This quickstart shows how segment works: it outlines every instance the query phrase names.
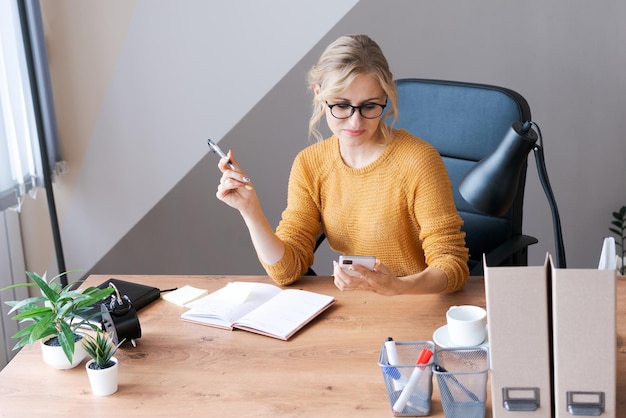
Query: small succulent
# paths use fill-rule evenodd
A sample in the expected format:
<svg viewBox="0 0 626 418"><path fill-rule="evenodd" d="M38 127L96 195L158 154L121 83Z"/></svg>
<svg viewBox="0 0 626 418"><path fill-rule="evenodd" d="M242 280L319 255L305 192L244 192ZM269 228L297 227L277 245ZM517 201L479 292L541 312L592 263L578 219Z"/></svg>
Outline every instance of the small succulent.
<svg viewBox="0 0 626 418"><path fill-rule="evenodd" d="M626 206L622 206L619 211L612 213L613 219L611 223L612 227L608 229L618 237L616 241L616 246L619 250L617 255L618 261L618 270L621 275L626 275Z"/></svg>
<svg viewBox="0 0 626 418"><path fill-rule="evenodd" d="M117 345L115 345L110 335L105 331L97 330L94 336L87 334L82 340L82 344L88 354L94 361L94 363L90 365L90 368L97 369L107 369L115 364L111 359L124 341L125 340L120 341Z"/></svg>

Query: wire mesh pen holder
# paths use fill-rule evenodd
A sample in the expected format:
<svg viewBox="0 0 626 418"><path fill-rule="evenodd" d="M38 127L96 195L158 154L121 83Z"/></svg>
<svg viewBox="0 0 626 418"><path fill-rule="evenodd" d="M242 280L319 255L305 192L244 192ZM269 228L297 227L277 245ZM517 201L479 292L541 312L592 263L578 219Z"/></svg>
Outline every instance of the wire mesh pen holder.
<svg viewBox="0 0 626 418"><path fill-rule="evenodd" d="M487 382L489 365L488 356L488 349L484 347L474 348L449 348L439 349L435 352L433 369L436 376L445 418L484 418L487 392Z"/></svg>
<svg viewBox="0 0 626 418"><path fill-rule="evenodd" d="M435 352L435 344L430 341L422 341L400 342L387 341L381 348L379 360L393 416L428 416L430 412L433 386L432 381L432 369L433 363L431 355Z"/></svg>

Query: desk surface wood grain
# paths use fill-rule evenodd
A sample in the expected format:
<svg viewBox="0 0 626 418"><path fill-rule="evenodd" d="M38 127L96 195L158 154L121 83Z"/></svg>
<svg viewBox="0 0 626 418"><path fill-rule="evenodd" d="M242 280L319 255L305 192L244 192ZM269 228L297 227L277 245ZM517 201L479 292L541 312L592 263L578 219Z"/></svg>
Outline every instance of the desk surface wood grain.
<svg viewBox="0 0 626 418"><path fill-rule="evenodd" d="M286 342L244 331L229 331L181 321L180 315L185 309L160 299L138 312L143 332L136 348L126 345L117 353L120 364L118 393L104 398L92 396L83 363L72 370L55 370L43 364L39 346L23 349L0 373L0 417L60 415L98 417L127 416L181 417L214 416L322 417L339 416L379 417L392 416L380 369L377 362L382 343L389 335L398 341L431 340L433 332L445 322L445 313L450 305L469 304L486 305L482 278L471 278L464 290L452 295L384 297L366 292L339 292L328 277L304 278L292 286L332 295L337 299L336 304ZM157 286L164 289L187 284L214 291L233 281L270 281L265 276L114 276L120 279ZM626 409L626 287L626 281L620 279L618 285L618 374L618 411ZM430 416L443 416L438 390L435 383ZM89 284L98 285L110 276L97 275L89 277ZM491 416L489 402L487 416Z"/></svg>

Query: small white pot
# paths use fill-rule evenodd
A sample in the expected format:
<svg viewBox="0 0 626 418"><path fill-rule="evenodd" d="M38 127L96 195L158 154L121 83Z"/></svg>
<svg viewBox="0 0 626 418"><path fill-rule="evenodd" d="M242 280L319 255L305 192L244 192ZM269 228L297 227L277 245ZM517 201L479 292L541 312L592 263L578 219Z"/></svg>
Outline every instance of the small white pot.
<svg viewBox="0 0 626 418"><path fill-rule="evenodd" d="M92 389L92 393L97 396L107 396L116 392L118 388L118 363L117 358L113 357L110 359L116 363L112 366L105 369L89 369L90 364L94 363L93 358L86 363L86 368L90 384Z"/></svg>
<svg viewBox="0 0 626 418"><path fill-rule="evenodd" d="M42 356L45 363L57 369L70 369L75 367L83 361L87 357L87 353L82 345L81 341L77 341L75 344L75 349L72 363L69 362L61 346L49 346L44 343L52 337L41 340L41 346Z"/></svg>

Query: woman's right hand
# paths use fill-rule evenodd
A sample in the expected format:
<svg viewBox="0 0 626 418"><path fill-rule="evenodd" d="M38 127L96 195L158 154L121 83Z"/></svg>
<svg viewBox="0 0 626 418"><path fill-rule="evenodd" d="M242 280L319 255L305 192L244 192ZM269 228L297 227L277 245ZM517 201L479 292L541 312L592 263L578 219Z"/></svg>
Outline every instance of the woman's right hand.
<svg viewBox="0 0 626 418"><path fill-rule="evenodd" d="M239 210L242 214L250 211L254 208L258 208L258 198L252 185L249 177L241 169L239 165L233 156L232 151L228 150L228 159L224 158L220 159L218 166L222 174L216 193L216 197L220 200L232 207ZM228 160L235 166L236 170L231 169L228 164Z"/></svg>

